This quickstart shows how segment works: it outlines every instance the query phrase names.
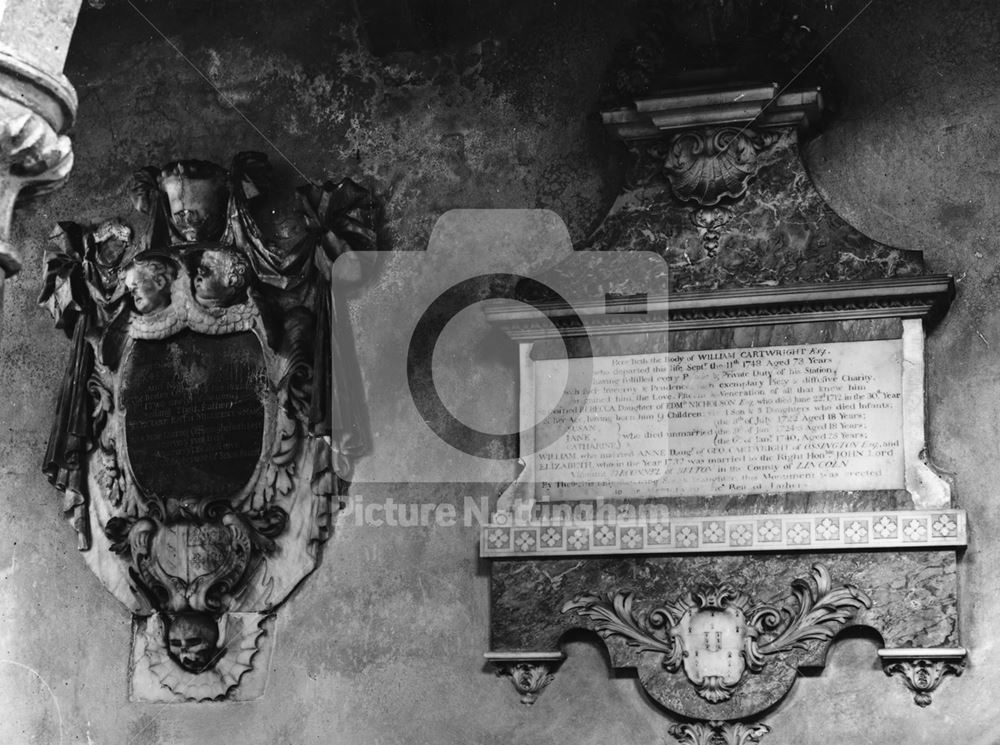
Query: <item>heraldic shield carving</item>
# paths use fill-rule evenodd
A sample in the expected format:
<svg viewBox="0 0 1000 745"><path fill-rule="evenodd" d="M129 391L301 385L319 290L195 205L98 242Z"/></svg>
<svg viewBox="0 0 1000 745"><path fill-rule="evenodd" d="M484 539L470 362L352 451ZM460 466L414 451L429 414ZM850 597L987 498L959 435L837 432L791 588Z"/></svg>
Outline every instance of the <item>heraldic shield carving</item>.
<svg viewBox="0 0 1000 745"><path fill-rule="evenodd" d="M263 682L248 686L255 656L267 647L267 630L275 609L313 568L352 463L367 444L360 379L342 288L361 277L360 251L376 250L373 199L351 180L284 191L272 188L266 156L241 152L229 169L194 159L138 171L131 186L136 221L113 219L94 227L62 222L46 259L46 279L41 298L73 343L45 461L45 472L60 492L86 561L112 593L135 614L131 695L138 700L172 701L251 698L261 693Z"/></svg>
<svg viewBox="0 0 1000 745"><path fill-rule="evenodd" d="M564 604L562 613L576 611L609 644L623 643L638 653L639 681L654 700L674 711L708 721L721 721L746 715L734 695L741 686L745 697L760 710L777 703L795 680L795 667L809 659L821 659L834 635L851 623L857 613L872 606L872 600L854 585L835 586L825 565L816 563L809 577L791 581L795 609L760 602L729 584L703 588L641 613L633 609L634 593L622 591L579 595Z"/></svg>

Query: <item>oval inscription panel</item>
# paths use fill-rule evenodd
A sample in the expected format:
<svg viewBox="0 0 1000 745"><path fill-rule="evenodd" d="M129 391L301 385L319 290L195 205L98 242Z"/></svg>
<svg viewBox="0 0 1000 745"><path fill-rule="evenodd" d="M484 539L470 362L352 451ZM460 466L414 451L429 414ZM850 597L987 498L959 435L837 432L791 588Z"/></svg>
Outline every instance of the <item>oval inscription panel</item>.
<svg viewBox="0 0 1000 745"><path fill-rule="evenodd" d="M243 489L252 478L262 451L268 390L266 369L259 341L250 331L218 337L187 331L165 340L136 340L123 370L122 399L128 457L138 486L147 496L212 498L233 496Z"/></svg>

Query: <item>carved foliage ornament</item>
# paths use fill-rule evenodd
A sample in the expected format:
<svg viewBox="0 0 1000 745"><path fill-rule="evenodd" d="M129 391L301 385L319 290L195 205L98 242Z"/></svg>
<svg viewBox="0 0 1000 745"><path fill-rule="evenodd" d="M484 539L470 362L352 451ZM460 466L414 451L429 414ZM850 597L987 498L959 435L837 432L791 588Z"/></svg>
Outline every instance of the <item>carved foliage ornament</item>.
<svg viewBox="0 0 1000 745"><path fill-rule="evenodd" d="M810 579L795 579L791 585L798 609L793 613L769 604L758 604L750 597L728 584L688 594L644 614L633 612L633 593L626 592L610 593L606 596L580 595L565 604L561 612L573 611L595 622L594 629L604 638L617 637L642 652L662 655L662 667L670 673L683 672L699 696L713 705L731 699L747 673L761 673L772 655L797 648L805 649L808 642L827 642L845 626L859 609L872 606L866 595L853 586L832 587L829 573L823 565L815 564Z"/></svg>
<svg viewBox="0 0 1000 745"><path fill-rule="evenodd" d="M670 734L682 745L755 745L767 734L771 731L769 726L762 724L746 724L739 722L731 722L712 721L680 724L672 726L669 730Z"/></svg>
<svg viewBox="0 0 1000 745"><path fill-rule="evenodd" d="M900 677L909 690L914 694L914 702L921 707L928 707L932 702L932 694L939 686L946 675L962 676L965 666L964 659L942 659L916 656L910 659L883 660L883 670L887 676L895 675Z"/></svg>
<svg viewBox="0 0 1000 745"><path fill-rule="evenodd" d="M116 218L94 227L64 222L54 237L58 245L47 254L46 277L41 299L73 342L43 469L60 492L87 561L109 589L146 623L143 666L167 689L186 676L198 676L197 698L226 696L249 666L263 627L231 618L228 628L251 628L238 643L222 634L227 614L269 614L315 565L318 544L327 536L332 498L340 493L351 462L365 447L364 417L350 330L334 262L342 254L375 248L371 195L349 180L285 192L270 188L267 159L259 153L240 153L228 170L204 161L182 161L136 173L132 193L138 228ZM207 674L223 662L228 673Z"/></svg>
<svg viewBox="0 0 1000 745"><path fill-rule="evenodd" d="M510 662L496 663L496 673L498 677L506 677L510 679L515 689L521 695L520 702L529 706L534 704L542 690L550 684L554 679L553 669L556 665L550 662L526 661L512 661Z"/></svg>

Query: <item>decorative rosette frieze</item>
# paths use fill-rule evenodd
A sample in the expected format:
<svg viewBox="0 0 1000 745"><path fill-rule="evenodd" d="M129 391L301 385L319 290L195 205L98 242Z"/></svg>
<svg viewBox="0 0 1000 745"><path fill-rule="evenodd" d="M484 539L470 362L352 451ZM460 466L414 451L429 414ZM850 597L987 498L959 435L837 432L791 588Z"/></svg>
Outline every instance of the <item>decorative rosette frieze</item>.
<svg viewBox="0 0 1000 745"><path fill-rule="evenodd" d="M776 551L794 553L824 550L852 551L889 548L919 550L965 547L967 543L966 513L961 510L918 510L839 513L784 513L780 514L675 516L652 509L647 514L619 515L616 520L549 519L544 511L537 517L512 513L498 513L481 529L480 554L485 557L531 557L730 553L772 552Z"/></svg>

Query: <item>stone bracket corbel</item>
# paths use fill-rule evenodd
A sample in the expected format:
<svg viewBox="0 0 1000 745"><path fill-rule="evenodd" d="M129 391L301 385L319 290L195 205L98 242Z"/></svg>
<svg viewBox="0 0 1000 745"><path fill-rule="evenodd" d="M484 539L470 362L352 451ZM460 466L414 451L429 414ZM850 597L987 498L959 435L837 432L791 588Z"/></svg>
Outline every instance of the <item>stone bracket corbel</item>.
<svg viewBox="0 0 1000 745"><path fill-rule="evenodd" d="M20 252L9 241L10 224L15 205L19 200L44 193L60 186L68 176L73 164L73 152L69 138L56 132L49 123L36 113L28 111L17 111L18 104L7 102L14 111L0 126L0 268L7 277L17 273L21 267Z"/></svg>
<svg viewBox="0 0 1000 745"><path fill-rule="evenodd" d="M484 654L485 658L494 665L498 677L508 677L521 697L521 703L528 705L534 704L542 690L554 679L555 672L566 657L562 652L489 652Z"/></svg>
<svg viewBox="0 0 1000 745"><path fill-rule="evenodd" d="M933 648L902 648L882 649L877 652L886 676L899 675L904 683L914 694L914 701L918 706L927 707L932 701L931 695L941 683L945 675L951 674L957 677L961 675L966 665L967 650L960 647L937 647Z"/></svg>

